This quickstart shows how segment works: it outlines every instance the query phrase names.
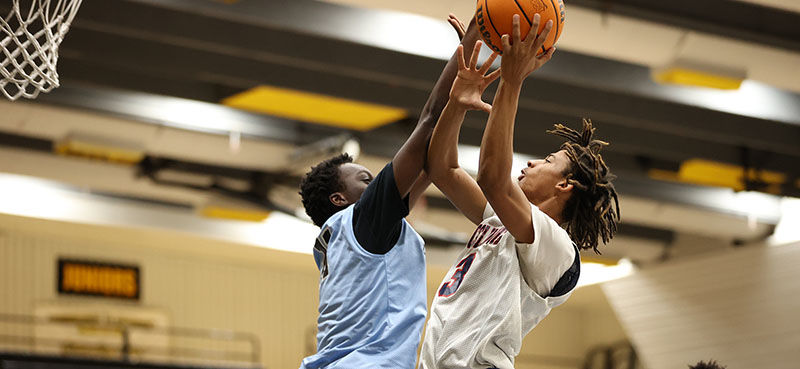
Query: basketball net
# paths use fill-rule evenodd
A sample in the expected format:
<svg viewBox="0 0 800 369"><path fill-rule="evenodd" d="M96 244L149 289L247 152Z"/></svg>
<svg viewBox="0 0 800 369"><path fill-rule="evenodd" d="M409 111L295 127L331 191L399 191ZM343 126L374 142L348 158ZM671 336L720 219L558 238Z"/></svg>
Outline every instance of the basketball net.
<svg viewBox="0 0 800 369"><path fill-rule="evenodd" d="M53 0L52 5L50 0L12 0L12 9L8 15L0 19L0 46L3 58L0 64L0 91L12 101L22 97L33 99L41 92L48 92L60 85L56 67L58 56L58 48L67 32L72 21L77 12L82 0Z"/></svg>

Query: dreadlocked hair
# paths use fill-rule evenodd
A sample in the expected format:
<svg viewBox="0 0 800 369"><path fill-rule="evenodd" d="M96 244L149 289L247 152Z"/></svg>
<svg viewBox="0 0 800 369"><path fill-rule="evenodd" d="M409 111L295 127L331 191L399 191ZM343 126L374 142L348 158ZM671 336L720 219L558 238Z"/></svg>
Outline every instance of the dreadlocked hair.
<svg viewBox="0 0 800 369"><path fill-rule="evenodd" d="M330 200L330 195L343 189L343 185L340 180L339 175L339 167L343 164L352 162L353 158L345 152L322 162L315 166L302 178L299 192L306 212L311 218L314 224L321 227L330 216L343 209L333 204Z"/></svg>
<svg viewBox="0 0 800 369"><path fill-rule="evenodd" d="M620 216L617 192L611 182L616 178L610 171L600 154L600 150L609 143L592 138L595 130L590 119L583 119L583 128L580 132L560 124L556 124L554 129L546 132L568 139L561 146L570 160L571 166L565 174L568 182L573 185L573 194L566 204L564 212L564 218L567 223L566 229L572 239L580 249L592 249L599 254L598 248L599 238L605 244L612 238L617 229Z"/></svg>
<svg viewBox="0 0 800 369"><path fill-rule="evenodd" d="M690 364L689 369L725 369L726 367L718 364L714 361L712 360L707 363L701 361L696 364L692 366Z"/></svg>

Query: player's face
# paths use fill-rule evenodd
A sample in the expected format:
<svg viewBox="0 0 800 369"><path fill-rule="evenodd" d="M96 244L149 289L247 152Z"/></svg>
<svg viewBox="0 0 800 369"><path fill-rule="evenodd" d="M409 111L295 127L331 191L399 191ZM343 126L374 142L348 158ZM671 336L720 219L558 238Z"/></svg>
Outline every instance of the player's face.
<svg viewBox="0 0 800 369"><path fill-rule="evenodd" d="M354 203L360 198L367 186L373 179L374 177L368 169L361 165L353 163L344 163L339 168L339 178L344 187L340 193L346 202L347 205Z"/></svg>
<svg viewBox="0 0 800 369"><path fill-rule="evenodd" d="M518 178L518 184L523 191L530 202L537 204L559 194L558 186L566 181L565 173L570 165L570 161L564 150L550 154L541 160L532 160L528 162L528 166L522 170Z"/></svg>

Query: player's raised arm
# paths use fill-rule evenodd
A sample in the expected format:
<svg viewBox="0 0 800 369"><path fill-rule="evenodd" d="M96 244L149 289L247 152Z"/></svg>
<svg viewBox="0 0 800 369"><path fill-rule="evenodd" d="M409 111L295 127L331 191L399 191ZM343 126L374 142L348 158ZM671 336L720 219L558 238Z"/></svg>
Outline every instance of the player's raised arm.
<svg viewBox="0 0 800 369"><path fill-rule="evenodd" d="M481 147L478 180L481 189L497 215L509 231L519 242L528 243L533 242L534 234L529 200L519 186L512 182L511 174L513 154L513 130L522 83L528 75L546 63L552 56L554 48L538 57L537 54L552 29L552 20L548 22L541 34L536 34L540 24L540 16L536 13L530 31L523 42L520 36L519 15L513 15L512 45L508 35L504 35L502 39L504 53L501 64L501 79L483 137Z"/></svg>
<svg viewBox="0 0 800 369"><path fill-rule="evenodd" d="M486 204L486 199L474 179L459 166L458 159L457 145L459 140L459 132L467 110L481 110L491 112L491 106L481 100L481 95L485 90L499 75L499 69L486 76L486 74L498 54L493 54L478 70L477 61L482 43L478 41L474 45L469 63L464 58L464 46L460 44L457 51L458 61L458 73L450 92L450 98L441 115L434 131L428 152L427 171L433 182L464 215L475 224L479 224L483 219L482 215Z"/></svg>
<svg viewBox="0 0 800 369"><path fill-rule="evenodd" d="M458 68L457 56L455 52L446 65L436 83L423 109L416 127L410 136L394 157L392 163L397 187L401 197L405 197L411 190L424 166L427 153L427 149L434 127L448 100L448 93L456 76ZM467 45L470 55L472 48L479 36L477 27L473 18L465 31L461 41L461 45Z"/></svg>

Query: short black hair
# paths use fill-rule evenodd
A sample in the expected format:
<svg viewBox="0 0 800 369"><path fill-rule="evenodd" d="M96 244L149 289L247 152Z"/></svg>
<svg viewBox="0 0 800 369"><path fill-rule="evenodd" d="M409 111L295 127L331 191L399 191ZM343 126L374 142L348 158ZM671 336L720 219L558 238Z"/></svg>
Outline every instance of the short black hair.
<svg viewBox="0 0 800 369"><path fill-rule="evenodd" d="M311 168L311 171L305 174L301 181L299 193L306 212L311 218L314 224L321 227L329 217L344 208L337 206L330 201L330 195L343 189L343 185L339 176L339 167L343 164L352 162L353 158L348 153L344 153L326 160Z"/></svg>
<svg viewBox="0 0 800 369"><path fill-rule="evenodd" d="M694 365L690 365L688 369L724 369L727 367L719 365L716 361L711 360L707 363L701 361Z"/></svg>

